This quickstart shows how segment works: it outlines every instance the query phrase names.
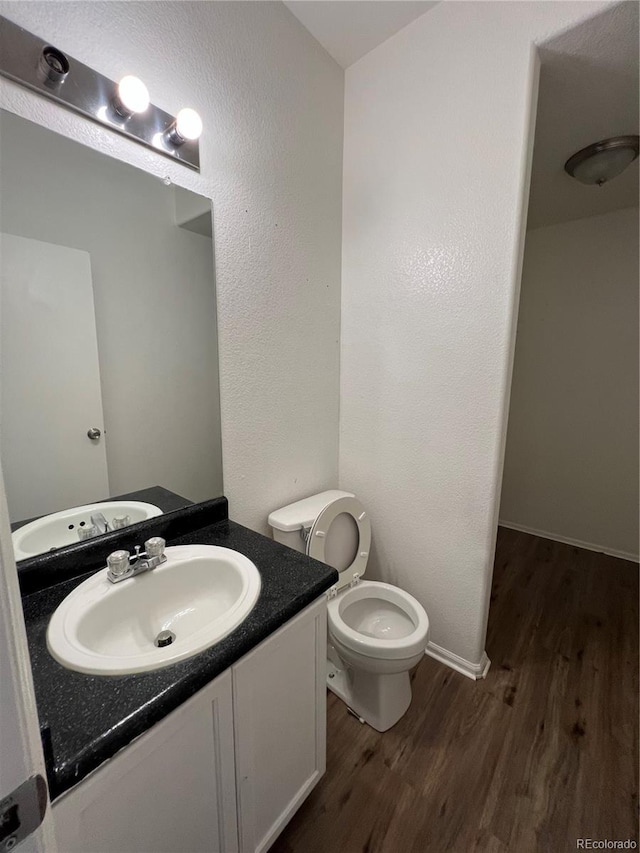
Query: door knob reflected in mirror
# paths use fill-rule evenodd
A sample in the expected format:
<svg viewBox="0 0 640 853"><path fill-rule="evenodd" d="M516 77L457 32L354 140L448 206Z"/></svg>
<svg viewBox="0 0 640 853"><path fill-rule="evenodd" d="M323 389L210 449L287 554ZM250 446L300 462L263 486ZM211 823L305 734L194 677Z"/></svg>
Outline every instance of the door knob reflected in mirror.
<svg viewBox="0 0 640 853"><path fill-rule="evenodd" d="M98 440L101 436L101 430L96 427L88 429L87 434L88 438L92 440Z"/></svg>

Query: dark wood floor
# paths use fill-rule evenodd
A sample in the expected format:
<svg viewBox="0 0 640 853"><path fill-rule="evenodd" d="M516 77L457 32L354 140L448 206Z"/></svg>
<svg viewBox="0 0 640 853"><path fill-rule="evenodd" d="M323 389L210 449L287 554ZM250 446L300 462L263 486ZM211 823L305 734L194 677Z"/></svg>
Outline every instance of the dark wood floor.
<svg viewBox="0 0 640 853"><path fill-rule="evenodd" d="M381 735L346 713L345 706L329 693L327 773L273 847L271 853L423 853L485 851L491 853L577 850L576 838L638 840L638 565L503 528L499 532L487 644L492 664L486 680L475 683L426 657L414 673L412 707L391 731Z"/></svg>

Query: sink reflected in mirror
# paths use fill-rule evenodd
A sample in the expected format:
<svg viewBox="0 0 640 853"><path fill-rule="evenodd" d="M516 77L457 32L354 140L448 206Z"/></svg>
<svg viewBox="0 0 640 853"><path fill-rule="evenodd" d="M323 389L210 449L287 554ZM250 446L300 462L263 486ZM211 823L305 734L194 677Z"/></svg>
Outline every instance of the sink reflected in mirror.
<svg viewBox="0 0 640 853"><path fill-rule="evenodd" d="M112 531L162 514L162 508L145 502L119 500L121 501L107 501L75 507L45 516L24 525L12 533L12 541L16 560L26 559L76 543L103 533ZM100 528L95 522L107 524L106 529Z"/></svg>
<svg viewBox="0 0 640 853"><path fill-rule="evenodd" d="M247 557L233 550L217 546L191 545L165 548L166 561L153 569L118 583L109 582L106 567L75 588L62 602L52 616L47 632L47 646L53 657L66 668L94 675L117 675L150 671L178 662L207 649L227 636L246 619L256 603L261 587L260 575L256 567Z"/></svg>

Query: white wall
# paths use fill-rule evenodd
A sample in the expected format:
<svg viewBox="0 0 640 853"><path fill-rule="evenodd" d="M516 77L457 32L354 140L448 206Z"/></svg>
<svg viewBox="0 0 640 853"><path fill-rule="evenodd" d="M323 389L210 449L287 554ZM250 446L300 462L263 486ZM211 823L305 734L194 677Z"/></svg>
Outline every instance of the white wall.
<svg viewBox="0 0 640 853"><path fill-rule="evenodd" d="M622 554L638 555L638 410L638 285L640 274L638 254L638 209L629 209L528 231L526 240L500 515L501 522Z"/></svg>
<svg viewBox="0 0 640 853"><path fill-rule="evenodd" d="M528 101L536 83L532 46L606 7L599 3L487 3L442 2L346 71L343 218L343 261L340 480L369 506L374 532L374 573L409 590L425 605L431 619L432 642L478 666L482 660L493 559L513 345L513 318L517 306L521 235L530 145Z"/></svg>
<svg viewBox="0 0 640 853"><path fill-rule="evenodd" d="M198 109L204 122L199 175L3 80L0 86L0 102L10 110L146 170L213 199L218 308L224 486L233 519L265 532L268 511L309 493L336 485L338 440L341 200L343 108L343 72L280 2L97 2L2 2L0 12L113 79L132 72L147 81L153 103L174 114L185 104Z"/></svg>
<svg viewBox="0 0 640 853"><path fill-rule="evenodd" d="M212 240L175 225L175 190L146 174L5 112L0 118L0 225L2 231L90 253L96 328L92 333L98 344L104 422L108 472L111 497L158 485L196 502L223 494L218 377L215 283ZM35 511L16 516L13 492L8 495L13 521L39 514ZM89 495L75 504L109 497L107 493ZM88 445L85 433L88 425L80 424L79 440ZM73 495L73 482L59 491ZM55 504L57 511L75 503Z"/></svg>

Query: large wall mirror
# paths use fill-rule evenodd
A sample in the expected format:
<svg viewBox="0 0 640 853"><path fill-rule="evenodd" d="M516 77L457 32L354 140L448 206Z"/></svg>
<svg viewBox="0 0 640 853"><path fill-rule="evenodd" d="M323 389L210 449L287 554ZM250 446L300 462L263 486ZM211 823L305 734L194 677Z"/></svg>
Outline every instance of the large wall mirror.
<svg viewBox="0 0 640 853"><path fill-rule="evenodd" d="M108 500L118 513L102 513L110 528L141 520L126 502L137 499L162 511L222 495L222 476L215 285L210 201L67 139L5 111L0 112L0 452L12 529L17 532L34 519L49 519L47 536L35 537L29 546L13 546L19 559L104 532L101 516L60 512Z"/></svg>

